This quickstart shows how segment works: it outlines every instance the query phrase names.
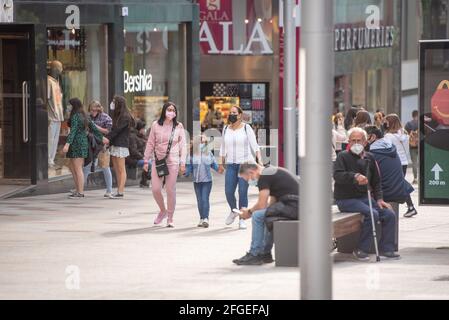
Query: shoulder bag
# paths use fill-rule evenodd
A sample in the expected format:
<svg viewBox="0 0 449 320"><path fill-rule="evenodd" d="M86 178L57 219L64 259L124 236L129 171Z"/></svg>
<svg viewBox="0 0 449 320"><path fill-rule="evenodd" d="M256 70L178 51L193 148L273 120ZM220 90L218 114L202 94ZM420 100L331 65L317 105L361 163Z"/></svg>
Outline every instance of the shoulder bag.
<svg viewBox="0 0 449 320"><path fill-rule="evenodd" d="M174 137L175 129L175 125L173 125L173 127L168 145L167 151L165 156L163 159L159 160L157 159L156 152L154 152L155 164L156 174L157 172L158 177L164 177L169 175L169 171L167 163L167 159L171 149Z"/></svg>

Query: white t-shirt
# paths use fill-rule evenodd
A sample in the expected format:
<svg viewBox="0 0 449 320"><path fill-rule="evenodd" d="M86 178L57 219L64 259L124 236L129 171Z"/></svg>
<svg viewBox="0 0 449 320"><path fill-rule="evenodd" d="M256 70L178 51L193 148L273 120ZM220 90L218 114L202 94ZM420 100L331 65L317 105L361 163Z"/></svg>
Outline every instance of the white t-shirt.
<svg viewBox="0 0 449 320"><path fill-rule="evenodd" d="M390 133L386 133L384 137L385 141L386 141L394 145L395 145L398 154L400 159L403 166L409 164L408 158L409 158L408 152L409 148L409 136L405 134L401 131L397 131L399 132L394 134Z"/></svg>
<svg viewBox="0 0 449 320"><path fill-rule="evenodd" d="M223 135L222 142L220 150L220 156L225 157L225 162L229 164L233 163L235 164L239 164L251 162L255 162L255 153L261 150L258 145L255 134L253 130L250 125L244 124L244 126L237 130L233 130L227 126L223 131Z"/></svg>

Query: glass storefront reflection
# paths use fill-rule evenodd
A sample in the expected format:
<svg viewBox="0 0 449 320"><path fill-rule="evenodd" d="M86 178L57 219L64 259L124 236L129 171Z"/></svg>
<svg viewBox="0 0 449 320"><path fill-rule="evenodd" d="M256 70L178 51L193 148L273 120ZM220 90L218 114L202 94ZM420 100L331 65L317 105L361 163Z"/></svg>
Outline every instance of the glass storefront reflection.
<svg viewBox="0 0 449 320"><path fill-rule="evenodd" d="M70 113L69 100L75 97L80 99L86 107L93 99L101 101L103 105L107 106L108 88L107 41L107 27L103 25L92 25L70 30L63 27L51 27L47 29L48 71L48 98L47 107L49 117L48 130L49 169L48 174L49 178L70 173L67 160L62 152L62 148L65 143L69 130L67 123ZM60 67L59 73L56 67Z"/></svg>
<svg viewBox="0 0 449 320"><path fill-rule="evenodd" d="M185 70L185 55L184 30L182 24L153 24L125 24L125 40L124 87L125 97L134 117L144 121L149 128L153 121L159 118L163 103L170 100L179 106L181 120L185 114Z"/></svg>

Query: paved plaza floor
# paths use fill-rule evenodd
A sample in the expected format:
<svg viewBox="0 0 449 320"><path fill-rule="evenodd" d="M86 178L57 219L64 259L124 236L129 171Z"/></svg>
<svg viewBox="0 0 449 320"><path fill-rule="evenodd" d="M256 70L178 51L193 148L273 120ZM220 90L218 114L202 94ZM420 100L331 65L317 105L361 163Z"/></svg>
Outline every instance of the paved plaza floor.
<svg viewBox="0 0 449 320"><path fill-rule="evenodd" d="M88 191L84 200L68 200L66 194L60 194L0 201L0 299L298 299L300 275L298 268L279 268L272 265L246 267L233 265L232 260L245 254L249 247L251 232L250 222L247 230L238 230L237 223L229 227L224 225L224 220L229 211L225 200L223 177L219 176L215 181L211 197L211 227L206 229L196 227L199 218L192 183L179 182L175 229L153 226L157 208L149 189L127 188L124 200L103 199L103 190ZM418 207L419 214L416 218L400 220L400 246L401 260L366 263L357 262L349 255L335 254L333 268L333 294L335 299L449 299L449 207ZM252 188L250 202L256 200L256 190ZM417 203L417 193L413 197Z"/></svg>

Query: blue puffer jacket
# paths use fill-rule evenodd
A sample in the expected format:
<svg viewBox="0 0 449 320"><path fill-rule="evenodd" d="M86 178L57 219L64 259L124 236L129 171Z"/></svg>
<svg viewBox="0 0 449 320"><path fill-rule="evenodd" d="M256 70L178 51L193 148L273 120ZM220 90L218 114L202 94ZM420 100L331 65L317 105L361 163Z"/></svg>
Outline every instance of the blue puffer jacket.
<svg viewBox="0 0 449 320"><path fill-rule="evenodd" d="M381 182L383 191L384 201L391 202L396 202L403 203L411 192L412 193L414 189L405 179L403 174L401 162L395 146L381 138L370 145L370 152L376 160L379 166L381 177Z"/></svg>

